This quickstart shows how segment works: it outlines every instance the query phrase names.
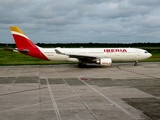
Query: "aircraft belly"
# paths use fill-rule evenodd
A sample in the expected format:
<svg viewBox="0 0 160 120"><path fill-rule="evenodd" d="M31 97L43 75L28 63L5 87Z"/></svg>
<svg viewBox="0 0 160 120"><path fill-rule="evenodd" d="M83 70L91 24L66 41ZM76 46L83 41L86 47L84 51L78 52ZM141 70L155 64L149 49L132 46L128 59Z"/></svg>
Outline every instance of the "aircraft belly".
<svg viewBox="0 0 160 120"><path fill-rule="evenodd" d="M134 54L126 53L116 54L112 53L112 54L107 55L107 57L112 59L114 61L135 61L135 55Z"/></svg>
<svg viewBox="0 0 160 120"><path fill-rule="evenodd" d="M56 55L48 56L49 60L54 61L68 61L66 60L70 57L65 55L64 55L54 54Z"/></svg>

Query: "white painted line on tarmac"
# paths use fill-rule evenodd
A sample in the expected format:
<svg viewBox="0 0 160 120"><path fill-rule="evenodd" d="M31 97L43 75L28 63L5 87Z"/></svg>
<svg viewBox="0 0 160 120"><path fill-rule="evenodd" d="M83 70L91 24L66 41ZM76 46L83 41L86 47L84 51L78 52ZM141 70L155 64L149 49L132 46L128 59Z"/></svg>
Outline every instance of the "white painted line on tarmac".
<svg viewBox="0 0 160 120"><path fill-rule="evenodd" d="M77 120L81 120L79 116L77 115L79 114L74 115L76 116Z"/></svg>
<svg viewBox="0 0 160 120"><path fill-rule="evenodd" d="M67 82L59 73L58 75L58 72L54 69L57 74L64 82L72 91L78 98L80 101L88 110L95 119L95 120L99 120L98 119L91 109L89 107L82 99L75 91Z"/></svg>
<svg viewBox="0 0 160 120"><path fill-rule="evenodd" d="M50 95L53 107L54 107L56 115L58 120L61 120L61 116L58 108L56 102L52 91L48 80L46 77L44 77L40 79L45 79L47 83L48 88Z"/></svg>
<svg viewBox="0 0 160 120"><path fill-rule="evenodd" d="M81 81L93 90L103 97L107 100L109 101L114 105L124 112L131 117L136 120L138 119L140 118L138 118L132 114L127 110L121 106L119 105L108 97L103 94L90 85L84 81L82 80L81 79L82 76L80 76L77 78Z"/></svg>
<svg viewBox="0 0 160 120"><path fill-rule="evenodd" d="M119 65L116 67L120 70L126 71L132 73L133 73L147 77L154 78L152 79L160 80L160 78L155 76L153 76L146 74L138 72L137 72L123 68L119 67L121 66Z"/></svg>
<svg viewBox="0 0 160 120"><path fill-rule="evenodd" d="M9 112L16 110L23 109L36 106L43 104L49 103L51 101L47 101L39 103L29 105L21 106L22 107L17 107L5 110L0 111L0 113Z"/></svg>
<svg viewBox="0 0 160 120"><path fill-rule="evenodd" d="M12 84L16 83L15 82L18 78L24 69L23 67L20 72L18 74L14 80L13 82L12 80Z"/></svg>
<svg viewBox="0 0 160 120"><path fill-rule="evenodd" d="M81 98L74 90L75 89L71 89L73 88L68 84L64 78L61 77L63 76L60 76L61 78L65 83L72 91L78 98L82 103L89 111L93 116L95 119L95 120L99 120L98 119L89 107Z"/></svg>

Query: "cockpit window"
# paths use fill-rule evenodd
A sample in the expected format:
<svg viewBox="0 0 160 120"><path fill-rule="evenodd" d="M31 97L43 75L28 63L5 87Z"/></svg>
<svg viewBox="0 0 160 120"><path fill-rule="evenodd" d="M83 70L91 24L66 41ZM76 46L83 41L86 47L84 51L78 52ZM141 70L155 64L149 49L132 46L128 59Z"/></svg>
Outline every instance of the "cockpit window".
<svg viewBox="0 0 160 120"><path fill-rule="evenodd" d="M145 51L145 53L148 53L148 51Z"/></svg>

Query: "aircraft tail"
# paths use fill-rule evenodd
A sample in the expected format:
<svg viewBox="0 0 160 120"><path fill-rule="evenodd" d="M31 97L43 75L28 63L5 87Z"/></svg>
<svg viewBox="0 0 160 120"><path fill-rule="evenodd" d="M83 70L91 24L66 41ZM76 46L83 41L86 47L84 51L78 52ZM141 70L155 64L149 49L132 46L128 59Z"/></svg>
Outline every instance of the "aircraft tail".
<svg viewBox="0 0 160 120"><path fill-rule="evenodd" d="M36 46L24 33L24 32L19 29L19 28L15 26L11 26L10 29L13 37L16 44L17 48L22 49L35 48Z"/></svg>
<svg viewBox="0 0 160 120"><path fill-rule="evenodd" d="M11 26L10 29L15 42L17 47L17 51L18 51L24 54L34 57L46 60L49 60L43 53L41 50L43 49L41 48L40 50L40 47L36 46L24 33L24 32L20 30L17 26Z"/></svg>

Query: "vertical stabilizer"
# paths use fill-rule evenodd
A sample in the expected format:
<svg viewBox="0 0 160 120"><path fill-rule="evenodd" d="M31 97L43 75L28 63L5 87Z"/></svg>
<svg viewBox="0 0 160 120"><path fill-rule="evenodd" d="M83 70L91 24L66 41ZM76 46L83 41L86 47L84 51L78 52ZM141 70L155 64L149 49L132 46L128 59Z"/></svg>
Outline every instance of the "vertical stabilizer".
<svg viewBox="0 0 160 120"><path fill-rule="evenodd" d="M11 26L10 29L15 42L17 47L18 48L22 49L23 47L23 49L34 48L36 47L34 43L25 35L23 31L21 31L18 27L14 26Z"/></svg>
<svg viewBox="0 0 160 120"><path fill-rule="evenodd" d="M45 55L42 50L42 47L40 50L39 47L34 44L24 33L24 32L20 30L17 26L11 26L10 29L15 42L17 47L17 50L22 53L30 56L46 60L49 60Z"/></svg>

